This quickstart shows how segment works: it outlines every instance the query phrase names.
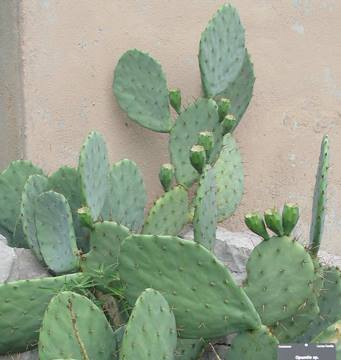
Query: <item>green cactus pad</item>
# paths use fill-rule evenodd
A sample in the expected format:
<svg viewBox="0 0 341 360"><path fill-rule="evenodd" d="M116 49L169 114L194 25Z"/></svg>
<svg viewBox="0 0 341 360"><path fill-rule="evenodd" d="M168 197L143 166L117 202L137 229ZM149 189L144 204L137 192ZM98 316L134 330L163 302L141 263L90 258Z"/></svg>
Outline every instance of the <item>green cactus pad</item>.
<svg viewBox="0 0 341 360"><path fill-rule="evenodd" d="M248 295L255 306L262 320L262 323L266 325L272 325L295 314L299 308L309 297L313 296L313 282L315 278L315 272L313 263L309 255L301 244L289 237L274 237L257 245L249 257L246 267L248 275L245 290Z"/></svg>
<svg viewBox="0 0 341 360"><path fill-rule="evenodd" d="M246 214L244 218L244 221L246 225L251 231L260 236L266 241L270 238L266 228L264 220L262 216L257 212L253 212L253 213Z"/></svg>
<svg viewBox="0 0 341 360"><path fill-rule="evenodd" d="M40 194L48 190L49 187L48 180L45 176L36 174L30 176L25 185L22 195L21 210L23 229L27 242L29 246L39 260L44 260L41 254L37 236L35 220L35 211L36 201Z"/></svg>
<svg viewBox="0 0 341 360"><path fill-rule="evenodd" d="M81 177L82 189L83 194L92 216L94 220L97 220L102 210L106 198L108 194L109 186L109 165L106 145L102 135L97 132L91 132L83 145L80 153L79 162L79 172Z"/></svg>
<svg viewBox="0 0 341 360"><path fill-rule="evenodd" d="M278 339L280 343L293 343L298 337L302 335L314 320L319 313L319 309L318 304L316 297L313 295L304 302L300 307L295 314L288 318L277 322L271 329L272 334Z"/></svg>
<svg viewBox="0 0 341 360"><path fill-rule="evenodd" d="M177 340L175 319L173 313L169 307L168 303L160 293L152 289L146 289L137 299L131 315L126 327L120 351L120 360L129 360L133 359L148 360L157 360L161 359L168 360L173 360Z"/></svg>
<svg viewBox="0 0 341 360"><path fill-rule="evenodd" d="M75 231L77 238L77 243L79 248L86 252L89 250L89 242L88 240L89 234L88 230L81 225L77 211L85 204L85 200L82 193L81 180L79 173L76 169L68 166L64 166L60 168L49 177L49 183L51 190L61 194L65 197L69 204L72 211L72 214Z"/></svg>
<svg viewBox="0 0 341 360"><path fill-rule="evenodd" d="M49 191L41 194L36 200L35 209L36 234L38 241L41 254L46 264L55 274L59 274L76 271L79 267L79 258L75 235L73 227L71 210L64 196L53 191Z"/></svg>
<svg viewBox="0 0 341 360"><path fill-rule="evenodd" d="M90 244L91 250L84 257L83 255L81 266L84 272L90 274L97 274L96 278L102 278L102 286L108 286L113 280L113 275L117 270L119 253L121 244L125 238L129 235L129 230L124 226L111 222L104 222L95 224L94 229L91 233Z"/></svg>
<svg viewBox="0 0 341 360"><path fill-rule="evenodd" d="M177 341L177 346L175 352L175 360L197 360L202 353L206 344L204 340L202 339L184 339L178 338Z"/></svg>
<svg viewBox="0 0 341 360"><path fill-rule="evenodd" d="M279 343L277 339L270 333L269 329L262 325L262 328L258 330L250 332L245 332L238 335L234 338L230 349L227 354L227 359L232 360L277 360L277 347Z"/></svg>
<svg viewBox="0 0 341 360"><path fill-rule="evenodd" d="M132 120L149 129L160 132L169 132L172 125L169 108L169 102L167 85L165 77L160 64L149 55L138 50L134 49L126 52L120 59L117 65L114 73L113 90L120 107L125 111Z"/></svg>
<svg viewBox="0 0 341 360"><path fill-rule="evenodd" d="M162 195L161 197L156 200L149 212L144 224L143 231L144 234L157 235L178 235L188 221L188 217L189 208L187 191L180 185L178 185Z"/></svg>
<svg viewBox="0 0 341 360"><path fill-rule="evenodd" d="M70 358L86 360L96 359L111 360L114 348L113 331L104 314L92 301L81 295L68 291L64 291L55 296L51 301L46 310L39 336L39 360L49 360L59 358Z"/></svg>
<svg viewBox="0 0 341 360"><path fill-rule="evenodd" d="M193 221L194 233L194 240L212 251L214 247L216 236L217 219L216 196L215 170L208 165L205 169L200 179L195 202L196 203Z"/></svg>
<svg viewBox="0 0 341 360"><path fill-rule="evenodd" d="M216 184L217 192L216 196L217 202L217 212L218 222L222 221L232 215L240 202L244 191L244 178L243 167L240 153L237 146L236 142L230 134L224 135L223 146L220 155L214 166L214 170L216 175Z"/></svg>
<svg viewBox="0 0 341 360"><path fill-rule="evenodd" d="M231 106L229 112L233 114L237 121L236 127L237 126L244 114L251 100L253 92L253 88L255 80L253 65L250 59L248 52L247 51L244 57L243 64L238 74L235 78L229 85L224 92L220 94L220 96L229 98L231 102Z"/></svg>
<svg viewBox="0 0 341 360"><path fill-rule="evenodd" d="M284 234L282 221L282 217L278 210L276 208L272 209L269 209L264 212L264 219L266 224L269 229L279 236L283 236Z"/></svg>
<svg viewBox="0 0 341 360"><path fill-rule="evenodd" d="M169 91L169 98L170 104L175 111L179 114L180 114L181 110L181 101L182 103L181 94L181 90L179 89L172 89L170 90Z"/></svg>
<svg viewBox="0 0 341 360"><path fill-rule="evenodd" d="M175 237L167 236L132 235L124 241L121 248L119 269L120 277L125 286L125 293L129 302L133 304L140 293L147 287L151 287L161 292L168 302L175 315L179 336L183 338L212 338L247 329L254 329L260 327L260 319L253 305L242 289L236 285L228 269L205 248L197 243Z"/></svg>
<svg viewBox="0 0 341 360"><path fill-rule="evenodd" d="M39 336L39 330L45 310L51 298L65 287L72 288L82 275L80 274L74 274L70 275L62 276L51 278L47 278L28 280L22 280L14 282L0 284L0 355L4 355L10 352L20 352L25 351L36 344Z"/></svg>
<svg viewBox="0 0 341 360"><path fill-rule="evenodd" d="M223 5L210 21L201 36L199 54L199 62L203 87L206 96L213 97L221 93L228 88L229 84L237 77L242 66L245 53L245 39L244 30L242 26L236 9L229 5Z"/></svg>
<svg viewBox="0 0 341 360"><path fill-rule="evenodd" d="M102 217L106 220L111 220L123 225L135 232L140 232L144 221L144 210L147 198L144 183L141 172L135 163L130 160L124 159L113 165L110 174L110 191L102 211Z"/></svg>
<svg viewBox="0 0 341 360"><path fill-rule="evenodd" d="M175 174L175 170L173 165L169 163L167 163L161 165L159 173L159 179L163 189L166 192L170 190L171 188L172 183L174 179Z"/></svg>
<svg viewBox="0 0 341 360"><path fill-rule="evenodd" d="M286 203L283 208L282 215L282 220L284 235L289 236L295 227L299 219L299 208L297 204L287 203Z"/></svg>
<svg viewBox="0 0 341 360"><path fill-rule="evenodd" d="M327 193L329 161L329 141L327 136L325 136L322 141L321 146L319 162L316 176L316 180L314 194L312 212L312 221L310 231L310 251L313 256L317 256L322 238L324 224Z"/></svg>
<svg viewBox="0 0 341 360"><path fill-rule="evenodd" d="M27 179L32 175L37 174L42 175L43 173L41 169L33 165L30 161L22 160L13 161L0 175L0 227L5 230L4 235L11 236L7 239L9 245L15 247L23 247L30 248L23 237L23 232L17 229L17 233L22 235L15 238L14 234L17 224L21 224L20 216L22 193Z"/></svg>
<svg viewBox="0 0 341 360"><path fill-rule="evenodd" d="M340 320L335 323L320 333L316 338L312 340L313 343L332 344L336 344L336 360L341 360L341 320Z"/></svg>
<svg viewBox="0 0 341 360"><path fill-rule="evenodd" d="M205 131L211 131L214 135L214 146L209 160L210 163L215 160L222 146L222 129L219 120L217 104L213 100L203 99L198 99L195 103L191 105L179 115L171 131L170 135L169 146L172 164L175 166L175 173L177 181L183 185L190 186L200 176L190 163L190 150L198 141L199 133Z"/></svg>

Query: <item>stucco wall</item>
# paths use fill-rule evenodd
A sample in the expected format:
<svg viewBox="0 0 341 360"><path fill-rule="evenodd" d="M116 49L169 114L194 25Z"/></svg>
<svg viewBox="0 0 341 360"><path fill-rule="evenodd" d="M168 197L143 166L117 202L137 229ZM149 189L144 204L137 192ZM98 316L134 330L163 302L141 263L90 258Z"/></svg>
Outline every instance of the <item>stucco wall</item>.
<svg viewBox="0 0 341 360"><path fill-rule="evenodd" d="M35 161L49 171L64 163L75 165L79 148L87 133L92 129L100 130L107 138L112 162L125 157L135 160L142 169L151 199L161 192L157 179L159 165L167 160L167 135L159 135L133 124L119 109L111 93L112 71L119 57L125 50L135 47L149 52L162 63L170 87L181 87L185 104L200 96L200 80L197 59L199 37L208 20L223 2L211 0L83 0L21 0L21 13L24 98L26 135L25 156ZM252 102L236 134L245 162L246 190L242 205L234 217L226 222L226 227L233 230L243 230L242 217L245 212L256 209L262 210L287 200L298 201L303 211L298 234L307 236L315 171L322 134L329 133L331 138L332 164L330 176L329 200L324 247L341 255L341 143L340 139L341 131L341 0L232 0L232 4L238 8L247 33L247 42L254 64L257 78Z"/></svg>

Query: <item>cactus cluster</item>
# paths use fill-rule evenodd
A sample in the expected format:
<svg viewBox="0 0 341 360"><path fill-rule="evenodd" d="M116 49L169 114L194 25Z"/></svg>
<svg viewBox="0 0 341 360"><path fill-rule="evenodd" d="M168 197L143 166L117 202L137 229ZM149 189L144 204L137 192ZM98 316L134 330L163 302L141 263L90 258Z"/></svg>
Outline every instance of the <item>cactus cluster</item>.
<svg viewBox="0 0 341 360"><path fill-rule="evenodd" d="M254 80L253 68L245 46L244 31L234 7L224 5L211 20L201 36L199 60L204 96L183 109L180 89L169 90L162 68L152 57L138 50L130 50L121 57L115 69L113 89L119 104L132 120L151 130L169 133L170 164L161 165L159 178L164 191L145 216L146 193L141 173L134 162L124 159L110 166L106 145L102 135L96 132L90 133L80 151L78 168L62 167L49 177L28 161L14 161L0 176L0 231L12 246L29 248L49 271L52 277L0 284L0 354L14 353L38 346L40 359L197 360L208 345L229 334L237 334L224 359L264 359L275 360L277 343L301 340L318 342L328 340L340 343L341 295L341 275L339 269L326 267L319 262L318 251L322 236L328 169L328 137L323 139L315 191L310 245L306 249L292 234L299 217L298 205L286 203L281 214L277 209L267 210L262 218L257 212L245 216L246 225L264 239L253 251L247 263L248 277L242 286L237 285L231 273L213 254L217 224L231 215L240 201L243 191L243 170L240 154L232 133L250 102ZM181 232L186 224L193 224L195 241L182 239ZM173 122L169 104L177 115Z"/></svg>

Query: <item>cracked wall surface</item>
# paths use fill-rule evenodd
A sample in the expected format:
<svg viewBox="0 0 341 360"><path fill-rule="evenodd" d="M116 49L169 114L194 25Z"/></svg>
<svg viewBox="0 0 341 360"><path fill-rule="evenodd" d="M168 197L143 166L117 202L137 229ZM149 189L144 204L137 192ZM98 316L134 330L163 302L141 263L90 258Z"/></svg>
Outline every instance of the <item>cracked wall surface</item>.
<svg viewBox="0 0 341 360"><path fill-rule="evenodd" d="M119 108L112 95L111 86L113 69L120 55L128 49L135 47L149 52L160 61L167 75L169 87L181 87L185 105L201 94L197 57L199 37L209 18L223 2L214 0L163 1L155 0L97 0L95 6L92 0L21 0L20 5L20 47L22 54L22 73L25 127L25 157L33 160L48 171L52 171L62 164L76 165L80 144L92 128L100 131L106 136L112 161L130 157L140 166L145 177L150 201L161 192L157 177L160 164L167 161L167 135L156 134L132 123ZM243 214L254 209L263 210L274 205L281 205L286 201L298 201L302 216L298 233L303 240L308 235L315 172L322 135L328 133L331 139L331 163L328 207L323 248L341 255L341 242L338 235L341 231L341 40L341 1L334 0L231 0L232 4L237 7L246 30L247 44L253 60L257 77L252 102L236 133L245 164L246 188L242 204L233 218L223 224L227 229L241 232L245 227L242 222ZM16 152L12 152L5 158L3 154L14 145L1 143L1 165Z"/></svg>

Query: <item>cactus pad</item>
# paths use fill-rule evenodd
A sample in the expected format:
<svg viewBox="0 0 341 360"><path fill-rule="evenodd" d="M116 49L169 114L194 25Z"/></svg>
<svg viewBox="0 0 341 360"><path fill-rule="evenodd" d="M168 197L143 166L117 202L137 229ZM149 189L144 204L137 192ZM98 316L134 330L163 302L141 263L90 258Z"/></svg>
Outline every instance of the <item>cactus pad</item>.
<svg viewBox="0 0 341 360"><path fill-rule="evenodd" d="M160 132L169 132L172 125L169 108L169 102L167 85L165 77L160 64L147 54L135 49L126 52L120 59L117 65L114 73L113 90L120 107L125 111L132 120L149 129Z"/></svg>
<svg viewBox="0 0 341 360"><path fill-rule="evenodd" d="M145 222L143 229L143 234L164 235L178 235L184 226L188 221L188 214L189 208L187 191L180 185L178 185L158 198L150 210Z"/></svg>
<svg viewBox="0 0 341 360"><path fill-rule="evenodd" d="M198 99L195 103L191 105L179 115L171 131L170 135L169 146L172 163L175 167L175 174L178 182L187 186L190 186L199 176L197 172L190 163L190 150L192 146L197 144L199 135L200 132L209 131L213 133L214 137L214 146L209 161L210 162L214 161L222 146L222 129L219 121L218 108L216 103L212 100L202 99Z"/></svg>
<svg viewBox="0 0 341 360"><path fill-rule="evenodd" d="M169 307L168 303L160 293L152 289L147 289L138 297L129 320L126 326L125 333L122 342L120 353L120 360L129 360L133 359L150 360L157 360L161 359L168 360L173 360L177 340L175 319L173 313Z"/></svg>
<svg viewBox="0 0 341 360"><path fill-rule="evenodd" d="M214 169L207 165L200 179L195 202L196 203L193 221L194 233L194 240L204 246L209 250L213 250L216 237L217 218L216 199L216 186Z"/></svg>
<svg viewBox="0 0 341 360"><path fill-rule="evenodd" d="M94 220L97 220L100 214L109 191L109 165L106 145L102 135L97 132L91 132L88 136L82 147L79 160L79 172L81 177L82 189L84 197Z"/></svg>
<svg viewBox="0 0 341 360"><path fill-rule="evenodd" d="M41 175L43 174L41 169L33 165L30 161L22 160L18 160L13 162L0 174L0 206L1 210L0 215L0 225L10 237L14 235L17 224L21 224L20 217L22 193L27 179L32 175L37 174ZM14 238L7 238L9 246L20 247L28 247L28 245L23 237L24 236L17 237L15 242ZM17 233L23 234L23 232L17 230Z"/></svg>
<svg viewBox="0 0 341 360"><path fill-rule="evenodd" d="M301 244L289 237L274 237L257 245L250 255L246 267L248 276L245 287L246 292L255 306L262 320L262 323L266 325L272 325L281 320L289 317L296 313L299 308L309 297L313 295L313 282L315 278L315 272L313 263L309 255Z"/></svg>
<svg viewBox="0 0 341 360"><path fill-rule="evenodd" d="M112 359L112 354L114 349L113 332L104 314L92 301L81 295L68 291L64 291L55 296L51 301L46 310L39 336L39 360L47 360L59 358L90 359L100 359L107 360Z"/></svg>
<svg viewBox="0 0 341 360"><path fill-rule="evenodd" d="M102 217L107 220L112 220L127 227L134 232L140 232L144 221L144 210L147 198L144 184L141 172L135 163L129 160L125 159L113 165L110 174L110 191L102 211Z"/></svg>
<svg viewBox="0 0 341 360"><path fill-rule="evenodd" d="M199 54L199 62L203 87L206 96L213 97L223 92L237 76L242 66L245 53L245 43L244 30L241 24L237 11L230 5L223 5L210 21L201 36Z"/></svg>
<svg viewBox="0 0 341 360"><path fill-rule="evenodd" d="M180 337L197 339L203 337L212 338L247 329L254 329L260 327L260 319L253 305L242 289L236 285L230 273L221 262L214 257L207 249L195 242L169 236L132 235L123 242L119 260L119 267L120 277L125 286L125 292L128 300L132 305L140 293L147 287L152 287L161 293L166 299L174 312Z"/></svg>
<svg viewBox="0 0 341 360"><path fill-rule="evenodd" d="M51 298L65 287L72 288L82 274L74 274L65 276L28 280L22 280L14 282L6 283L0 285L0 356L10 352L18 352L25 351L32 346L36 344L39 334L39 330L45 310Z"/></svg>
<svg viewBox="0 0 341 360"><path fill-rule="evenodd" d="M214 166L214 170L216 175L216 184L217 192L216 196L217 206L217 216L219 222L231 216L240 202L244 191L244 177L241 156L234 138L230 134L224 135L223 143L223 147L219 156L219 157Z"/></svg>
<svg viewBox="0 0 341 360"><path fill-rule="evenodd" d="M234 338L230 349L227 354L227 358L230 360L277 360L277 351L278 341L270 332L264 325L262 328L258 330L250 332L245 332L238 335Z"/></svg>
<svg viewBox="0 0 341 360"><path fill-rule="evenodd" d="M43 260L40 250L38 241L37 236L35 220L35 207L36 201L40 194L48 190L48 180L45 176L36 174L30 176L25 185L22 195L21 212L22 216L23 230L28 244L31 249L39 260Z"/></svg>
<svg viewBox="0 0 341 360"><path fill-rule="evenodd" d="M340 320L335 323L320 333L316 338L312 340L313 343L332 344L336 344L336 360L340 360L341 358L341 320Z"/></svg>
<svg viewBox="0 0 341 360"><path fill-rule="evenodd" d="M49 191L41 194L36 200L35 209L35 213L36 233L41 254L46 264L54 273L59 274L75 271L79 268L79 258L75 235L73 227L71 210L64 196L53 191Z"/></svg>

